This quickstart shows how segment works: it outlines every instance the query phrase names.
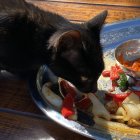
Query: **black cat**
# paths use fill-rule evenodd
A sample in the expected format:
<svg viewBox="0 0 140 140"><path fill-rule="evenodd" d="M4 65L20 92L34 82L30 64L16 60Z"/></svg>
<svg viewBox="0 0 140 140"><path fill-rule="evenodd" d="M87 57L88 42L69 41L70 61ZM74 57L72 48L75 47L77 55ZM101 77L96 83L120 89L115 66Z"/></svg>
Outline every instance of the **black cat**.
<svg viewBox="0 0 140 140"><path fill-rule="evenodd" d="M17 74L29 73L37 70L43 64L47 64L50 68L56 75L64 78L70 81L83 91L87 92L91 91L96 90L97 86L96 87L97 80L102 71L104 67L102 56L102 48L100 42L100 31L107 15L107 11L105 11L85 23L79 24L72 23L63 17L57 14L49 12L44 11L22 0L0 0L0 68Z"/></svg>

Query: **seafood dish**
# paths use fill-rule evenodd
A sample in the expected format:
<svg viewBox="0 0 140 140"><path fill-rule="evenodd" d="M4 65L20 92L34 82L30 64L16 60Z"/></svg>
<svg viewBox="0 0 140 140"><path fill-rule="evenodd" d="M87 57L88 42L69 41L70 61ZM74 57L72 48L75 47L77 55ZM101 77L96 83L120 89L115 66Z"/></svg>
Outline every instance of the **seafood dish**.
<svg viewBox="0 0 140 140"><path fill-rule="evenodd" d="M50 82L44 84L42 88L42 92L45 97L50 104L57 110L59 111L64 118L71 120L77 121L79 116L79 111L80 111L87 115L87 117L92 116L94 123L105 129L107 128L109 132L110 131L121 131L122 133L129 134L139 135L140 133L140 100L139 93L136 93L128 88L128 82L126 74L123 71L117 64L113 66L111 66L111 70L104 70L102 73L102 78L106 79L110 79L111 83L111 89L108 88L104 95L104 102L100 101L98 97L98 92L96 93L81 93L73 84L66 80L59 77L58 80L57 90L60 91L56 93L53 86Z"/></svg>
<svg viewBox="0 0 140 140"><path fill-rule="evenodd" d="M49 81L45 80L41 80L43 85L37 83L39 91L45 102L51 106L55 110L64 118L68 120L77 122L84 126L89 126L105 132L114 133L117 135L117 132L125 136L129 135L140 136L140 92L139 88L140 86L139 77L134 77L125 71L124 67L120 66L123 64L130 70L137 72L139 72L139 58L133 61L132 65L124 63L119 64L114 57L114 53L116 49L111 50L111 51L104 53L105 68L102 73L98 80L98 91L95 93L83 93L77 89L74 85L65 79L58 77L54 75L49 71L50 76L44 79L50 79ZM39 76L37 79L43 78ZM80 119L83 117L84 115L84 119Z"/></svg>

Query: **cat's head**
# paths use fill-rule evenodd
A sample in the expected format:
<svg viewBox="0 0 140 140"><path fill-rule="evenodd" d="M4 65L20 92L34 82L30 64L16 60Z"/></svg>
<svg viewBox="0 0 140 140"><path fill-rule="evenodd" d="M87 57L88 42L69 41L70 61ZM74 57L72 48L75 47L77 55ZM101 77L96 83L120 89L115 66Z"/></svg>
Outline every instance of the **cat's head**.
<svg viewBox="0 0 140 140"><path fill-rule="evenodd" d="M104 68L104 64L102 56L102 48L100 42L100 33L102 26L103 25L107 15L107 11L103 12L87 22L82 24L73 24L73 26L68 30L66 29L65 31L57 33L53 39L54 58L54 62L51 68L56 75L66 79L73 83L76 86L82 91L85 92L91 92L97 90L97 81L101 73Z"/></svg>

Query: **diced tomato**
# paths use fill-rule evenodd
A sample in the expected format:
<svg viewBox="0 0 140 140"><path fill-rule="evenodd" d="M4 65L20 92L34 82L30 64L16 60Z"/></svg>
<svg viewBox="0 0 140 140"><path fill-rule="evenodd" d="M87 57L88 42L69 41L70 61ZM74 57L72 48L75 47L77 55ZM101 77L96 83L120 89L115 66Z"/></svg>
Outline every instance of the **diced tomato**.
<svg viewBox="0 0 140 140"><path fill-rule="evenodd" d="M115 66L118 70L121 69L119 65L115 64Z"/></svg>
<svg viewBox="0 0 140 140"><path fill-rule="evenodd" d="M110 77L110 71L109 70L105 70L102 72L102 76L105 77Z"/></svg>
<svg viewBox="0 0 140 140"><path fill-rule="evenodd" d="M111 80L115 80L119 78L118 71L117 73L117 68L114 66L111 67L110 78Z"/></svg>
<svg viewBox="0 0 140 140"><path fill-rule="evenodd" d="M113 98L115 101L119 101L122 102L126 97L130 95L130 93L123 93L121 94L114 94Z"/></svg>
<svg viewBox="0 0 140 140"><path fill-rule="evenodd" d="M116 64L114 65L116 66L111 66L111 68L109 72L110 72L110 79L112 82L112 86L110 90L109 88L109 91L110 93L106 94L106 95L105 99L110 100L114 100L119 106L125 98L131 94L130 92L126 93L128 92L124 93L120 93L116 94L118 93L115 94L111 93L111 92L115 91L115 88L119 86L118 83L119 77L120 79L120 74L123 74L124 73L120 66ZM106 70L102 75L105 73L105 76L103 77L107 77L106 74ZM140 96L140 91L139 94Z"/></svg>
<svg viewBox="0 0 140 140"><path fill-rule="evenodd" d="M110 74L110 78L111 80L115 80L119 79L119 74L123 73L123 71L120 67L120 65L119 67L116 63L116 65L111 67Z"/></svg>
<svg viewBox="0 0 140 140"><path fill-rule="evenodd" d="M75 114L74 107L74 98L70 95L72 94L67 94L65 98L64 99L61 111L61 113L65 118L69 118L68 117Z"/></svg>
<svg viewBox="0 0 140 140"><path fill-rule="evenodd" d="M111 80L114 80L119 79L119 74L123 73L123 71L120 66L119 67L116 63L114 67L113 65L110 70L105 70L102 72L102 76L105 77L110 77Z"/></svg>
<svg viewBox="0 0 140 140"><path fill-rule="evenodd" d="M127 93L113 94L112 93L106 94L112 97L114 101L118 104L121 104L125 98L131 94L131 92L127 92Z"/></svg>
<svg viewBox="0 0 140 140"><path fill-rule="evenodd" d="M80 97L82 98L77 98L77 92L75 88L70 84L64 80L63 79L60 83L61 89L63 93L64 97L63 103L61 111L61 114L66 118L70 117L70 116L75 114L74 104L77 108L83 109L81 110L85 110L88 109L91 104L91 100L85 95Z"/></svg>
<svg viewBox="0 0 140 140"><path fill-rule="evenodd" d="M120 74L124 73L122 69L118 69L117 72L118 70L118 74Z"/></svg>
<svg viewBox="0 0 140 140"><path fill-rule="evenodd" d="M117 69L118 74L124 73L120 66L119 66L116 64L115 66Z"/></svg>
<svg viewBox="0 0 140 140"><path fill-rule="evenodd" d="M66 118L67 118L75 114L75 112L73 112L73 111L68 109L64 107L63 107L61 111L62 115Z"/></svg>

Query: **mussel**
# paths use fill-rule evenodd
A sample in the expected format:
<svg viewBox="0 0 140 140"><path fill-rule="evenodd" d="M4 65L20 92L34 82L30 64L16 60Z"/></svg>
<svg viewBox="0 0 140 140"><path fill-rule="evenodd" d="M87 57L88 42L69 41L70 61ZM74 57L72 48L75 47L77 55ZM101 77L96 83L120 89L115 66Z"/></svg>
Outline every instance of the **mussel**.
<svg viewBox="0 0 140 140"><path fill-rule="evenodd" d="M42 90L43 95L49 104L53 105L57 110L59 110L64 117L71 120L78 120L79 117L81 121L82 120L78 115L82 113L80 112L84 112L81 114L86 114L84 115L85 117L87 113L87 118L89 118L89 109L91 108L92 104L91 100L88 97L88 95L81 92L71 83L68 81L62 78L58 77L58 88L59 94L57 94L51 89L52 85L51 83L46 83L43 85ZM89 125L89 122L88 123Z"/></svg>
<svg viewBox="0 0 140 140"><path fill-rule="evenodd" d="M64 103L63 101L64 104L66 99L66 101L70 98L71 102L73 102L69 107L68 103L69 104L68 102L70 101L66 102L66 103L67 105L66 105L68 109L69 110L73 111L73 115L72 115L69 117L67 117L68 119L75 120L85 125L88 125L93 126L94 123L92 114L90 114L91 112L92 105L91 101L88 96L88 95L81 92L76 88L73 84L66 80L61 78L58 78L59 90L59 91L61 95L64 99ZM67 115L67 113L65 114L66 113L62 114L63 116ZM73 104L73 109L72 107Z"/></svg>
<svg viewBox="0 0 140 140"><path fill-rule="evenodd" d="M56 108L56 109L61 110L62 105L63 101L61 97L56 94L49 88L48 83L45 83L42 88L42 92L43 96L47 102Z"/></svg>
<svg viewBox="0 0 140 140"><path fill-rule="evenodd" d="M91 101L88 97L87 94L85 94L79 91L73 84L66 80L61 78L58 78L59 90L61 94L62 97L65 98L67 94L71 94L71 95L74 99L75 106L79 109L86 111L87 111L90 106L92 105Z"/></svg>

